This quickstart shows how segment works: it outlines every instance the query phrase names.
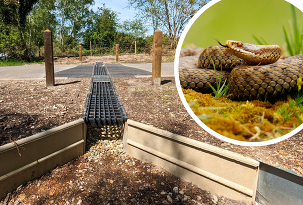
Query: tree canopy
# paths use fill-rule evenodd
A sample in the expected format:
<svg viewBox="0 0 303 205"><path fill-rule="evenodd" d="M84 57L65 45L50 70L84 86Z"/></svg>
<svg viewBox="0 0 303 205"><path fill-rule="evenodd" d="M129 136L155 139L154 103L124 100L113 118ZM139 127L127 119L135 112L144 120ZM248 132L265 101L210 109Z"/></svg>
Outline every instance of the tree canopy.
<svg viewBox="0 0 303 205"><path fill-rule="evenodd" d="M145 19L150 22L154 30L161 29L169 35L172 40L172 44L175 46L177 42L178 38L188 22L200 8L206 4L210 0L129 0L129 4L138 10L138 16Z"/></svg>
<svg viewBox="0 0 303 205"><path fill-rule="evenodd" d="M175 46L180 33L188 21L200 7L206 3L206 0L199 1L195 0L129 0L129 5L138 10L140 14L134 19L130 19L120 22L119 17L119 13L104 5L93 11L94 0L2 0L0 3L0 55L4 54L10 58L30 60L33 53L40 53L40 49L43 45L43 31L47 29L51 30L53 34L54 46L54 51L55 55L69 55L68 52L72 50L76 52L77 45L82 44L84 49L88 49L91 42L95 48L97 46L100 54L103 47L113 48L116 43L126 45L131 49L135 40L141 47L145 47L152 42L149 37L145 35L148 31L146 22L150 23L154 30L161 28Z"/></svg>

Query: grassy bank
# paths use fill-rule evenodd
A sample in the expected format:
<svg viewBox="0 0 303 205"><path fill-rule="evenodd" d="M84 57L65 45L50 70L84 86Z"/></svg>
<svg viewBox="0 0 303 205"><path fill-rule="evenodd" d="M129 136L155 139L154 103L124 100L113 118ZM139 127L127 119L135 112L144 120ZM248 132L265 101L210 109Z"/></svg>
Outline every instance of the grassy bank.
<svg viewBox="0 0 303 205"><path fill-rule="evenodd" d="M24 61L20 61L13 59L9 59L11 60L0 60L0 67L5 66L20 66L28 64L42 64L45 62L41 61L34 61L30 62Z"/></svg>

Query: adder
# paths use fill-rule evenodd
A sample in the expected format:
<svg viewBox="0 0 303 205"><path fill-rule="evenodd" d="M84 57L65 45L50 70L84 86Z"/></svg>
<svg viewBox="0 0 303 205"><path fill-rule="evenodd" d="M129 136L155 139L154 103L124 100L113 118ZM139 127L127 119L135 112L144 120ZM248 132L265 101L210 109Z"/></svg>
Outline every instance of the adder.
<svg viewBox="0 0 303 205"><path fill-rule="evenodd" d="M212 91L209 84L216 88L216 83L221 77L221 86L225 80L227 81L231 100L260 100L277 98L298 89L297 80L300 76L302 72L302 55L298 55L291 57L281 57L281 48L277 45L257 45L231 40L227 40L224 46L219 42L220 46L211 46L206 48L200 55L198 59L193 59L197 62L192 63L192 60L184 61L180 59L179 74L181 86L184 88L190 88L203 93L211 93Z"/></svg>

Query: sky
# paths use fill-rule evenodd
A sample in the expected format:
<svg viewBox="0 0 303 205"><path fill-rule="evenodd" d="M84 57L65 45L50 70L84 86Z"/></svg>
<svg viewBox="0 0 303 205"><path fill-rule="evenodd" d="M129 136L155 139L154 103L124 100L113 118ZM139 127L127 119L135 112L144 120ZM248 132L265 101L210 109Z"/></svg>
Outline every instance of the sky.
<svg viewBox="0 0 303 205"><path fill-rule="evenodd" d="M91 8L95 11L96 11L98 7L102 7L104 3L106 7L109 8L114 11L118 12L118 17L121 23L126 20L134 20L134 19L136 16L137 11L132 7L128 7L128 0L95 0L95 3L93 7ZM150 35L152 35L153 31L153 29L151 28L149 29L148 27L148 32L145 34Z"/></svg>
<svg viewBox="0 0 303 205"><path fill-rule="evenodd" d="M121 23L126 20L133 19L135 18L136 12L133 7L128 7L128 0L95 0L95 5L92 7L94 11L96 11L98 7L102 7L104 3L106 7L109 8L114 11L118 12L118 18L119 18Z"/></svg>

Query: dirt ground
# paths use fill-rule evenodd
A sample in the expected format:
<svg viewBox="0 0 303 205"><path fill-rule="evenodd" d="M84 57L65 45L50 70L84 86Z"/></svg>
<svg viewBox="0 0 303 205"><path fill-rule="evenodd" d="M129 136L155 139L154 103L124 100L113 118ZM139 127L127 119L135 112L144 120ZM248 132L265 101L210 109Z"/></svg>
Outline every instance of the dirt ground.
<svg viewBox="0 0 303 205"><path fill-rule="evenodd" d="M120 139L102 139L102 130L88 129L88 135L89 147L86 154L46 174L39 178L19 187L0 202L1 204L205 204L244 204L202 190L189 183L179 179L159 167L137 160L127 155L122 149L122 143ZM135 79L123 78L115 78L114 82L125 109L130 119L147 124L193 139L247 156L274 166L293 171L303 176L303 131L282 142L272 145L260 147L243 147L224 142L210 135L192 120L183 105L178 95L174 82L166 81L159 87L151 85L151 78L139 78ZM45 82L40 80L8 81L0 81L0 145L5 144L80 118L83 111L90 79L57 79L55 87L45 87Z"/></svg>
<svg viewBox="0 0 303 205"><path fill-rule="evenodd" d="M121 139L116 138L110 139L104 137L105 130L89 128L87 139L88 146L86 154L64 165L59 167L37 179L19 187L0 201L0 205L9 204L210 204L244 204L246 203L228 199L222 196L213 194L198 188L192 184L181 180L157 166L142 162L124 153ZM1 96L0 101L0 130L1 144L8 143L74 120L80 118L83 110L90 79L61 79L56 81L56 87L45 87L45 82L40 80L14 81L0 81ZM157 87L150 85L151 78L133 79L118 78L113 80L131 120L135 120L177 133L182 134L185 128L190 133L189 125L194 123L185 110L178 97L174 83L167 81L164 85Z"/></svg>

